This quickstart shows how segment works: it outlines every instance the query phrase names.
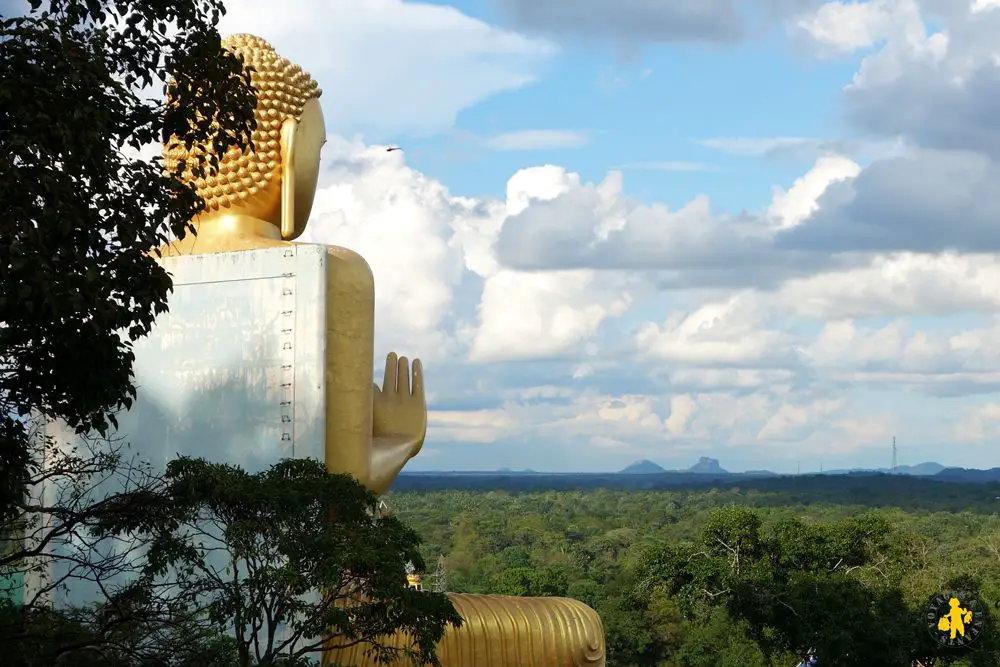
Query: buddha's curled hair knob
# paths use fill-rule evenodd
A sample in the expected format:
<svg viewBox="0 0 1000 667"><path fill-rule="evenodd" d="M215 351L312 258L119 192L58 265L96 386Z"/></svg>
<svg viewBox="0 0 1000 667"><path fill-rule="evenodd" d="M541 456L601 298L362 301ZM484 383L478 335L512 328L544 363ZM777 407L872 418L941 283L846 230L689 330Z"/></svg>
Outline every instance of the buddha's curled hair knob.
<svg viewBox="0 0 1000 667"><path fill-rule="evenodd" d="M322 93L316 81L298 66L280 56L268 42L254 35L238 34L223 39L222 44L225 49L239 56L250 70L250 81L258 97L254 115L257 126L251 137L254 149L245 151L233 147L220 158L217 172L207 172L203 178L196 178L191 171L198 158L213 153L211 146L195 145L189 151L176 137L167 142L163 152L165 169L175 173L180 162L185 161L184 180L194 185L197 194L205 200L207 213L238 205L265 191L281 178L281 127L288 118L299 119L307 102L320 97Z"/></svg>

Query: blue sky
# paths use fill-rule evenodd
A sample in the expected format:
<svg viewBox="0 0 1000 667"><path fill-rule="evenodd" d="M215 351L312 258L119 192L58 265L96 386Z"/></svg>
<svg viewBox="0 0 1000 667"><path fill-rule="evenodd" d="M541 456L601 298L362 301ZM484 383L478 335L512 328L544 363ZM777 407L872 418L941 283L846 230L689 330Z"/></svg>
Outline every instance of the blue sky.
<svg viewBox="0 0 1000 667"><path fill-rule="evenodd" d="M1000 319L1000 236L997 232L1000 78L994 47L1000 16L995 0L742 1L500 0L432 4L389 0L288 0L283 5L251 0L232 4L222 30L257 33L313 74L322 86L328 134L323 178L306 240L348 246L367 257L377 278L377 356L393 350L426 360L431 423L424 451L409 465L414 469L614 470L642 457L685 468L702 455L717 457L727 469L804 469L888 465L894 435L904 464L933 459L948 465L1000 467Z"/></svg>
<svg viewBox="0 0 1000 667"><path fill-rule="evenodd" d="M570 39L539 81L514 92L497 95L460 112L453 132L423 137L390 136L386 138L415 146L411 160L413 166L442 180L457 192L478 196L500 196L508 175L524 166L524 152L461 156L464 133L487 136L529 128L580 132L588 137L586 149L538 150L527 156L540 162L554 161L590 180L599 180L610 167L626 167L630 193L642 199L680 204L704 192L722 209L735 211L768 203L771 185L798 177L807 160L750 160L706 147L699 141L722 136L823 138L834 139L851 137L850 129L842 126L838 104L839 90L857 68L857 58L834 62L818 62L796 57L780 29L771 38L739 44L729 48L693 43L643 46L640 52L623 58L615 44ZM452 5L469 15L489 21L498 19L494 3L479 1ZM704 170L668 171L652 168L661 163L703 164Z"/></svg>
<svg viewBox="0 0 1000 667"><path fill-rule="evenodd" d="M370 259L379 287L379 353L392 348L425 358L432 387L429 441L413 468L594 470L618 468L639 457L679 466L706 454L733 469L885 464L895 434L905 462L932 459L955 465L1000 465L995 446L1000 423L993 281L1000 279L988 219L996 202L984 185L995 170L991 127L970 124L993 99L990 33L999 13L948 0L880 0L864 3L740 3L742 16L728 3L616 3L503 0L433 5L386 0L365 4L342 0L328 24L272 17L262 2L234 8L225 28L259 33L321 80L331 142L310 240L350 246ZM406 149L386 157L389 143Z"/></svg>

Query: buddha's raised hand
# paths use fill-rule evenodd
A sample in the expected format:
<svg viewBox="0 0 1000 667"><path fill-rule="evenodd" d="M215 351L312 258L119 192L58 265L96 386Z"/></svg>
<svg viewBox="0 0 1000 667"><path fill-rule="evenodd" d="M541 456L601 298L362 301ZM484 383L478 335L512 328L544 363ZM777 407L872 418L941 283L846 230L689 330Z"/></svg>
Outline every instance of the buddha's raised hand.
<svg viewBox="0 0 1000 667"><path fill-rule="evenodd" d="M383 385L380 389L376 383L373 389L373 419L371 463L369 488L378 493L384 493L409 459L419 452L425 439L427 424L427 411L422 367L420 360L414 359L411 379L409 363L406 357L398 357L394 352L387 355Z"/></svg>

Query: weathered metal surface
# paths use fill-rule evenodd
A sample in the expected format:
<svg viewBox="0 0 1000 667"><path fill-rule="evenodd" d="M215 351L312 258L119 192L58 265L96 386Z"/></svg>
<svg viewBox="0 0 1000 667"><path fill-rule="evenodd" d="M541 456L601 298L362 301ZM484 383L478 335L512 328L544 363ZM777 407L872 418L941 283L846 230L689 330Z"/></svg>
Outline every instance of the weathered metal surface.
<svg viewBox="0 0 1000 667"><path fill-rule="evenodd" d="M139 397L134 407L120 419L119 437L125 437L136 452L161 465L178 454L237 464L252 472L286 457L324 458L324 433L325 249L319 246L297 245L283 248L165 258L163 264L175 279L169 312L159 319L151 336L136 343L135 372Z"/></svg>
<svg viewBox="0 0 1000 667"><path fill-rule="evenodd" d="M324 459L325 407L324 351L325 333L326 250L321 246L297 245L241 252L172 257L161 260L175 281L168 312L159 318L150 336L135 343L137 399L131 410L118 416L119 426L110 439L158 472L173 458L184 455L238 465L252 473L288 457ZM54 604L84 604L101 598L92 574L77 566L65 590L54 591L50 598ZM26 577L29 590L66 577L70 562L56 558L43 573ZM54 553L80 551L80 543L54 542ZM57 439L68 440L73 437L57 423L47 429ZM117 546L119 551L126 545L107 541L94 550L92 558ZM116 489L111 482L96 490L97 495ZM50 501L61 490L49 487L44 492Z"/></svg>

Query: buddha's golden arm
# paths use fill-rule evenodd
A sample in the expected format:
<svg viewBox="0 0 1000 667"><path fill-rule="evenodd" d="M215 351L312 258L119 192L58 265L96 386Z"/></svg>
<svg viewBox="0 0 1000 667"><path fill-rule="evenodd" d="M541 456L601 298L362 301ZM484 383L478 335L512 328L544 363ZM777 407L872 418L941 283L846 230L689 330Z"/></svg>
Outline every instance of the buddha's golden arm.
<svg viewBox="0 0 1000 667"><path fill-rule="evenodd" d="M419 452L426 434L427 412L420 360L413 361L412 373L407 359L391 353L387 356L382 386L373 385L371 377L374 341L374 282L370 268L361 256L344 248L328 247L328 263L326 365L327 404L325 453L327 468L330 472L351 474L377 494L386 492L407 461Z"/></svg>
<svg viewBox="0 0 1000 667"><path fill-rule="evenodd" d="M361 256L347 249L332 246L327 249L326 341L325 364L326 403L325 461L329 472L350 474L366 485L370 483L372 428L372 369L374 365L374 280L369 266Z"/></svg>

